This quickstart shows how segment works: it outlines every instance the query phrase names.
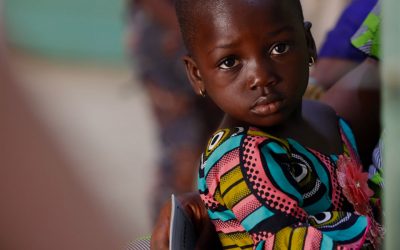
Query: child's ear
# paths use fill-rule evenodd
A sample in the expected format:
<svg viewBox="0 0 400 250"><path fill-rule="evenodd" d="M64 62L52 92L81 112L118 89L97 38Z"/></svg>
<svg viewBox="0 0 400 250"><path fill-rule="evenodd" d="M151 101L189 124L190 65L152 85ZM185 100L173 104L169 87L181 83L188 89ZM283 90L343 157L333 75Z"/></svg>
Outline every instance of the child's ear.
<svg viewBox="0 0 400 250"><path fill-rule="evenodd" d="M311 22L306 21L305 23L304 21L304 26L307 43L307 45L310 57L313 57L315 61L317 58L317 52L315 42L311 32L311 28L312 26Z"/></svg>
<svg viewBox="0 0 400 250"><path fill-rule="evenodd" d="M191 56L184 56L183 59L185 66L187 75L192 86L195 92L199 95L204 96L205 90L204 84L199 70L196 63Z"/></svg>

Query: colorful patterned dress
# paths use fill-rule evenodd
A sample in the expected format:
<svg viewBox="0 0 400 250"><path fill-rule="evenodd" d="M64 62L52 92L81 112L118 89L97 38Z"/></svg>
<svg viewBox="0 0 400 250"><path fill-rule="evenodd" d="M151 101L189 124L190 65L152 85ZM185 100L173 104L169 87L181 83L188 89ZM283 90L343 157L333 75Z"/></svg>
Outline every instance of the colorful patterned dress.
<svg viewBox="0 0 400 250"><path fill-rule="evenodd" d="M239 127L232 129L220 129L214 134L202 156L198 185L201 197L207 207L209 215L215 226L224 249L356 249L362 247L370 222L369 218L355 213L353 207L344 196L336 177L336 162L339 155L326 155L309 148L304 147L294 140L277 138L254 127L243 128ZM356 155L355 140L350 128L343 120L338 119L344 155Z"/></svg>

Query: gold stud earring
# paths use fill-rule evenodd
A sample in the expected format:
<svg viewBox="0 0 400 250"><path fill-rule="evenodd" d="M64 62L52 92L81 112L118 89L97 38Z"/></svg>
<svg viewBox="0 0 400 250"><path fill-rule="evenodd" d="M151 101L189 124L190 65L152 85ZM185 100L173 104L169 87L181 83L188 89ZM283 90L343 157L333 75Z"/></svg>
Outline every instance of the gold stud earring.
<svg viewBox="0 0 400 250"><path fill-rule="evenodd" d="M201 89L200 90L200 94L204 99L206 96L205 90Z"/></svg>
<svg viewBox="0 0 400 250"><path fill-rule="evenodd" d="M315 64L315 60L313 56L311 56L310 59L309 63L309 67L313 66Z"/></svg>

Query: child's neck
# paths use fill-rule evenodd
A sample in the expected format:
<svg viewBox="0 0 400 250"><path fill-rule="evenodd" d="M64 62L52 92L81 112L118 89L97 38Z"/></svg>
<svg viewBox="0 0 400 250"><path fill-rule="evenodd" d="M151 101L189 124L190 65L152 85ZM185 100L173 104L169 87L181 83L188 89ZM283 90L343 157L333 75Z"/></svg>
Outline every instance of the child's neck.
<svg viewBox="0 0 400 250"><path fill-rule="evenodd" d="M311 148L326 154L341 154L343 150L336 113L325 105L320 104L315 102L305 101L302 108L301 108L289 117L285 122L275 126L267 127L254 126L261 129L267 133L280 138L290 138L296 140L304 146ZM240 126L245 127L253 125L239 121L227 116L225 116L220 127L235 127Z"/></svg>
<svg viewBox="0 0 400 250"><path fill-rule="evenodd" d="M220 125L221 128L232 127L256 127L263 130L265 132L274 136L284 138L292 138L296 137L294 133L297 129L300 124L304 124L304 120L301 106L299 109L294 112L291 116L282 123L273 126L263 127L248 123L244 121L239 120L227 115L225 115Z"/></svg>

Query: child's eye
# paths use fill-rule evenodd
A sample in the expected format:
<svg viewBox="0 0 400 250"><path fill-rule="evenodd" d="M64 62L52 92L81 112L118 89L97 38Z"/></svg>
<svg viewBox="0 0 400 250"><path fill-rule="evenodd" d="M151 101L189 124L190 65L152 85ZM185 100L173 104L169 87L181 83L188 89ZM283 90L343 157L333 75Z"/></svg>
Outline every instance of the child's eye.
<svg viewBox="0 0 400 250"><path fill-rule="evenodd" d="M234 67L238 65L239 61L240 60L238 60L234 57L233 56L231 57L225 58L218 66L219 68L224 69L229 69Z"/></svg>
<svg viewBox="0 0 400 250"><path fill-rule="evenodd" d="M270 53L272 55L279 55L285 53L289 50L289 45L285 43L281 43L274 45L271 50Z"/></svg>

